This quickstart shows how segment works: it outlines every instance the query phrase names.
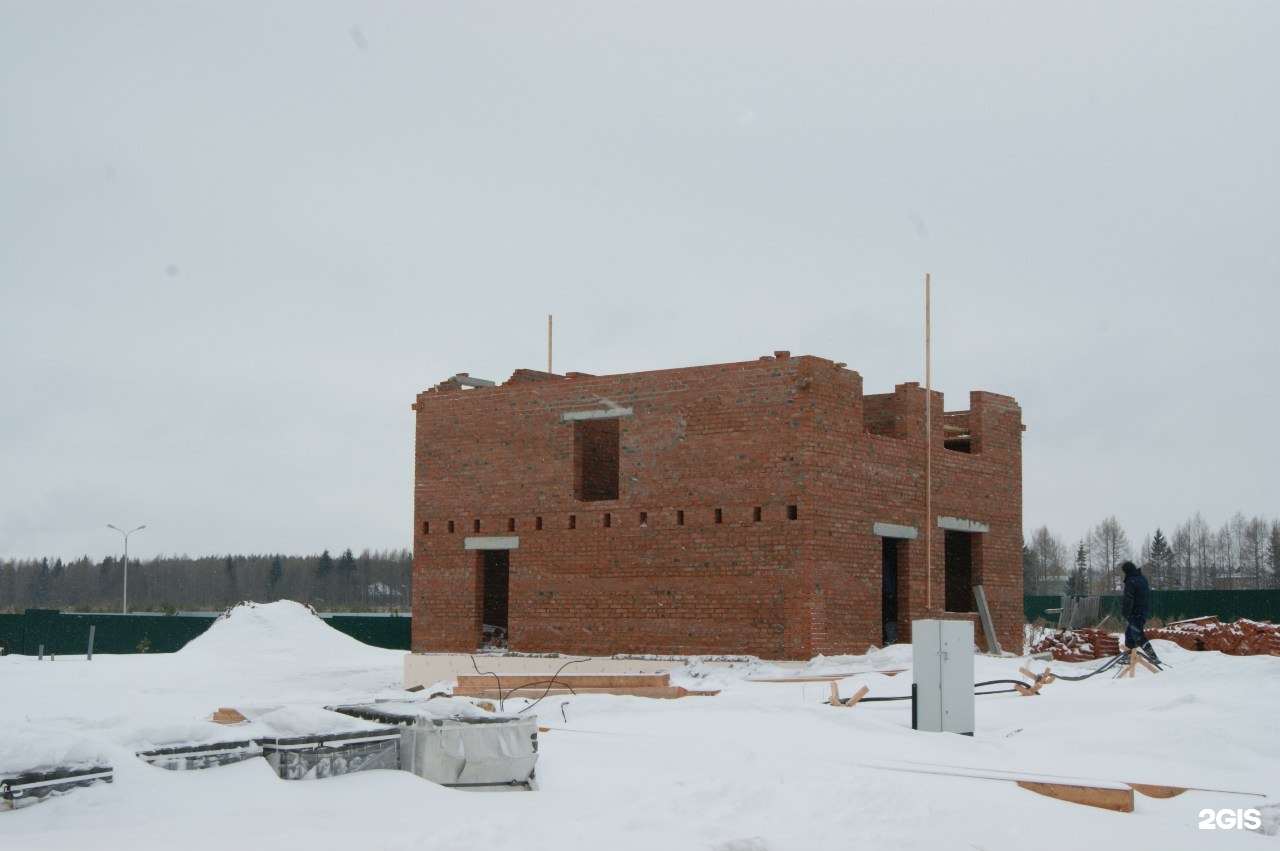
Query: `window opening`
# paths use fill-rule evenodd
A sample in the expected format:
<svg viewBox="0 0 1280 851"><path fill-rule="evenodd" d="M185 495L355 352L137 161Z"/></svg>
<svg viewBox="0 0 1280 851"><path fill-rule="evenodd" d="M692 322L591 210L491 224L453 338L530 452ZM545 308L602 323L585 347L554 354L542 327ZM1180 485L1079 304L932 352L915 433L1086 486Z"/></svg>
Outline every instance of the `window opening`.
<svg viewBox="0 0 1280 851"><path fill-rule="evenodd" d="M676 519L677 525L682 526L685 524L685 514L683 510L678 510Z"/></svg>
<svg viewBox="0 0 1280 851"><path fill-rule="evenodd" d="M516 531L516 522L515 518L508 518L507 528L508 532L512 532Z"/></svg>
<svg viewBox="0 0 1280 851"><path fill-rule="evenodd" d="M576 529L576 515L570 514L568 520L568 529Z"/></svg>
<svg viewBox="0 0 1280 851"><path fill-rule="evenodd" d="M473 531L478 534L481 530L481 523L480 519L475 519L473 522Z"/></svg>
<svg viewBox="0 0 1280 851"><path fill-rule="evenodd" d="M575 498L581 501L597 501L619 499L619 469L620 419L616 418L580 420L574 422L574 458Z"/></svg>
<svg viewBox="0 0 1280 851"><path fill-rule="evenodd" d="M422 528L422 535L429 535L429 521L423 521Z"/></svg>
<svg viewBox="0 0 1280 851"><path fill-rule="evenodd" d="M758 506L753 509L753 522L759 523L762 519L762 508Z"/></svg>
<svg viewBox="0 0 1280 851"><path fill-rule="evenodd" d="M455 524L453 520L449 520L448 523L448 532L451 534L455 532Z"/></svg>
<svg viewBox="0 0 1280 851"><path fill-rule="evenodd" d="M723 520L723 513L721 508L716 508L714 511L714 522L717 524L721 524Z"/></svg>
<svg viewBox="0 0 1280 851"><path fill-rule="evenodd" d="M793 504L787 506L787 519L793 521L798 519L798 506Z"/></svg>
<svg viewBox="0 0 1280 851"><path fill-rule="evenodd" d="M540 531L543 529L543 518L540 516L535 516L535 530Z"/></svg>
<svg viewBox="0 0 1280 851"><path fill-rule="evenodd" d="M647 526L647 512L642 511L639 515L639 526Z"/></svg>
<svg viewBox="0 0 1280 851"><path fill-rule="evenodd" d="M611 527L611 513L607 512L603 516L603 525L606 529Z"/></svg>

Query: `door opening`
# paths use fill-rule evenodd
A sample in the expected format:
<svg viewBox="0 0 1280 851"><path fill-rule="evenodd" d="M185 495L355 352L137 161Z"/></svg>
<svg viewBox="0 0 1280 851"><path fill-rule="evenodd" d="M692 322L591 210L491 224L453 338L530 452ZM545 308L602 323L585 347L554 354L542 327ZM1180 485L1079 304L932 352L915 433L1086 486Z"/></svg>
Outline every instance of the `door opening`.
<svg viewBox="0 0 1280 851"><path fill-rule="evenodd" d="M898 642L898 570L899 540L886 537L882 539L882 593L881 598L882 620L882 638L883 646L888 646Z"/></svg>
<svg viewBox="0 0 1280 851"><path fill-rule="evenodd" d="M951 612L972 612L976 610L973 592L973 558L972 533L946 530L944 550L945 590L945 610Z"/></svg>
<svg viewBox="0 0 1280 851"><path fill-rule="evenodd" d="M509 615L509 589L510 583L509 550L481 550L483 587L482 608L482 627L481 646L487 648L506 647L508 643Z"/></svg>

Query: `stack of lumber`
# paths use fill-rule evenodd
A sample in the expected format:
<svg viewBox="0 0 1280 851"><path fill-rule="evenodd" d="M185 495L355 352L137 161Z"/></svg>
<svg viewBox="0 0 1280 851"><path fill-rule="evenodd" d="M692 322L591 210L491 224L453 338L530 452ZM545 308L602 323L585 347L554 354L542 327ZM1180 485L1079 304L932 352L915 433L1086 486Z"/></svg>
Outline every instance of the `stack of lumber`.
<svg viewBox="0 0 1280 851"><path fill-rule="evenodd" d="M490 675L459 675L453 694L459 696L494 698L558 696L562 695L607 694L669 699L690 696L711 696L719 691L694 691L671 685L669 674L535 674L509 674L500 678Z"/></svg>

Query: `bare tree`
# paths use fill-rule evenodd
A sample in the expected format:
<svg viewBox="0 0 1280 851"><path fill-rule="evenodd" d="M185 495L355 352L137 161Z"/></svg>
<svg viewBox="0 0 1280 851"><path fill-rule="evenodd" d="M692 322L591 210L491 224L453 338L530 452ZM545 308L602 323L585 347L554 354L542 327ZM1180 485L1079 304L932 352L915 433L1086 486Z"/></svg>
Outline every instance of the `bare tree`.
<svg viewBox="0 0 1280 851"><path fill-rule="evenodd" d="M1067 549L1061 540L1050 532L1047 526L1042 526L1033 533L1027 548L1027 557L1024 568L1030 570L1032 577L1030 594L1061 594L1069 576Z"/></svg>
<svg viewBox="0 0 1280 851"><path fill-rule="evenodd" d="M1113 515L1101 522L1090 534L1088 541L1091 562L1098 566L1097 574L1099 579L1092 593L1101 593L1119 590L1122 577L1117 569L1122 562L1132 557L1132 551L1126 534Z"/></svg>
<svg viewBox="0 0 1280 851"><path fill-rule="evenodd" d="M1238 571L1244 583L1242 587L1263 588L1266 569L1267 541L1267 523L1260 517L1255 517L1242 523L1237 544L1239 554Z"/></svg>

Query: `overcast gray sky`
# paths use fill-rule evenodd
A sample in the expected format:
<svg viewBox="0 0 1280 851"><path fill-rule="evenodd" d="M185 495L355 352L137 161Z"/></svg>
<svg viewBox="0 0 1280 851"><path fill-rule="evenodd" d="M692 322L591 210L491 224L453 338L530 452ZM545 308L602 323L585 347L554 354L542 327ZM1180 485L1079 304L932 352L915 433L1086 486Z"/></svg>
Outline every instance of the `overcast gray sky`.
<svg viewBox="0 0 1280 851"><path fill-rule="evenodd" d="M1137 542L1200 511L1215 528L1234 514L1280 516L1276 317L1280 314L1280 5L1272 2L448 2L0 2L0 558L118 554L117 527L149 526L129 540L135 556L408 547L412 530L413 397L458 370L501 381L518 367L545 368L547 314L555 314L557 369L603 374L752 359L780 348L849 363L872 393L924 378L923 274L933 273L933 384L960 410L972 388L1012 394L1025 409L1025 531L1046 525L1070 542L1113 514Z"/></svg>

